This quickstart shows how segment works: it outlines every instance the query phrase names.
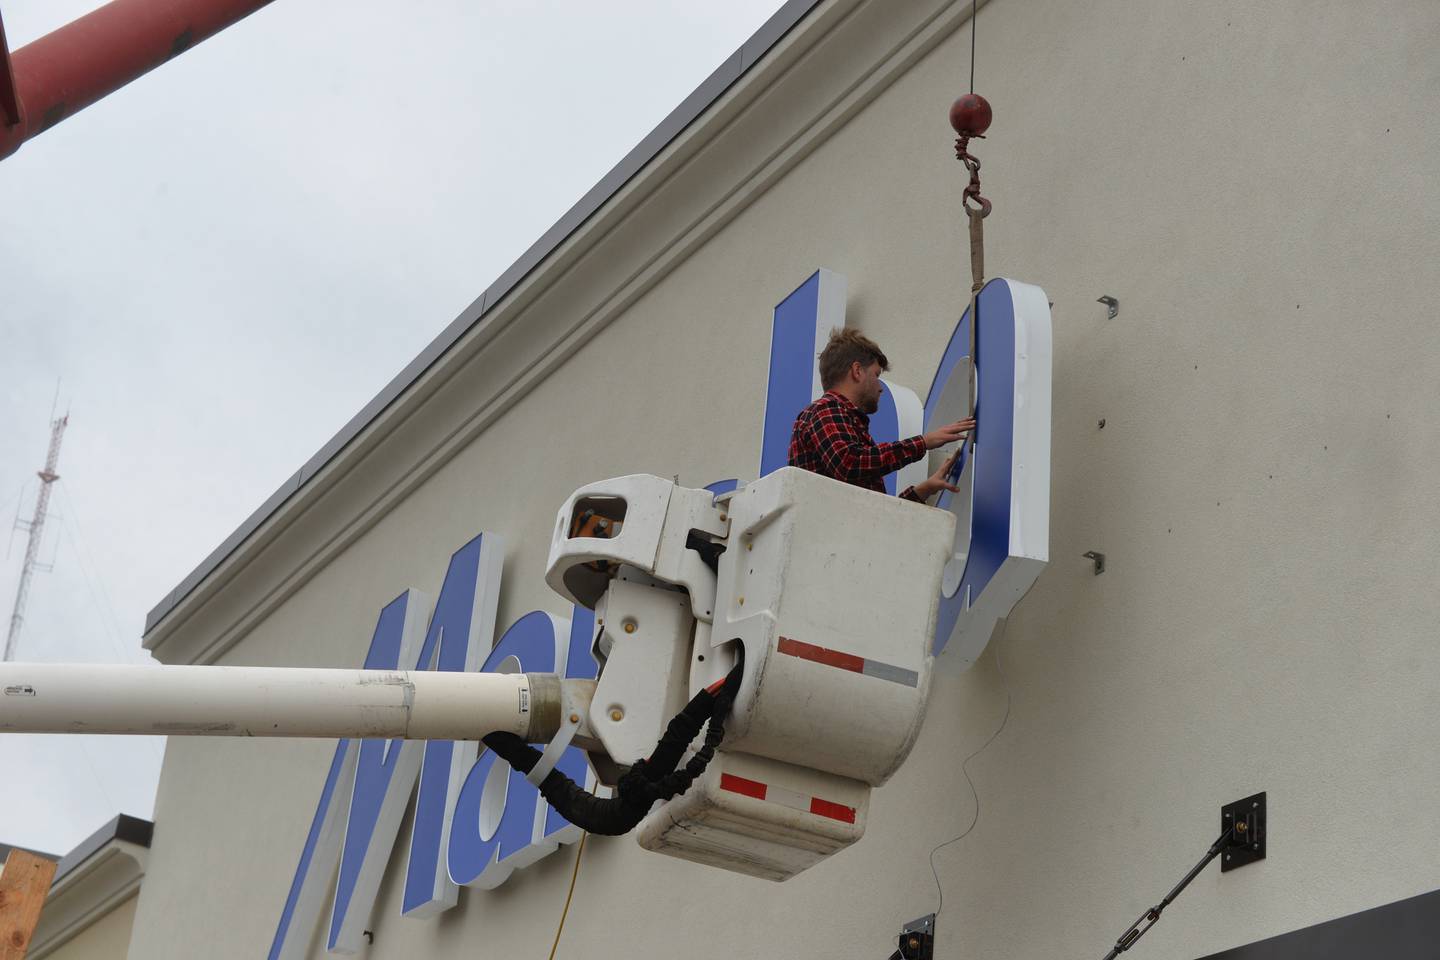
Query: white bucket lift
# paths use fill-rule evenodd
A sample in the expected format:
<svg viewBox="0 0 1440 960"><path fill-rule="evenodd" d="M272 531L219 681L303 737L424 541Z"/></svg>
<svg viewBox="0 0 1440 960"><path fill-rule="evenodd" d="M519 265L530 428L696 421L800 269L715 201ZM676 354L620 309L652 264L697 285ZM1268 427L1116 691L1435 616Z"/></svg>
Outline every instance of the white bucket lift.
<svg viewBox="0 0 1440 960"><path fill-rule="evenodd" d="M639 826L639 841L644 848L779 881L792 876L863 836L871 786L882 785L907 757L923 720L933 661L931 653L942 571L954 538L952 515L787 467L721 500L653 476L623 477L583 487L560 509L546 577L554 590L597 611L596 655L604 665L590 710L590 726L613 760L631 764L653 748L667 720L693 693L727 675L743 648L743 678L721 749L702 777L683 795L657 806ZM602 515L612 537L578 536L584 518ZM707 563L723 547L714 572Z"/></svg>
<svg viewBox="0 0 1440 960"><path fill-rule="evenodd" d="M863 836L871 787L883 784L907 757L922 722L932 671L931 651L943 570L954 540L954 515L787 467L722 498L642 474L593 484L576 492L560 511L551 546L546 580L559 593L596 611L595 655L602 664L598 682L538 674L324 670L244 667L0 664L0 732L160 733L166 735L344 737L480 740L511 755L542 788L567 743L587 748L603 781L614 782L624 767L640 778L668 723L688 703L709 703L720 712L733 694L719 749L701 774L705 748L696 753L696 778L685 792L619 793L621 811L644 848L769 879L785 880ZM610 806L603 818L587 813L597 827L618 822ZM743 656L738 687L724 683ZM649 796L674 797L644 811ZM543 755L526 745L549 742Z"/></svg>

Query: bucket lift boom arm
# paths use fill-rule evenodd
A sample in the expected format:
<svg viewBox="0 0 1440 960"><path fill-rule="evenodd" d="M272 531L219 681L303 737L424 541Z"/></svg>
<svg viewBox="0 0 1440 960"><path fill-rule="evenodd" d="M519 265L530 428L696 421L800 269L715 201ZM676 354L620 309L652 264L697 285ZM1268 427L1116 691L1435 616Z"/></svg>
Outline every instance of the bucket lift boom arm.
<svg viewBox="0 0 1440 960"><path fill-rule="evenodd" d="M479 740L492 732L508 732L538 743L548 739L560 728L562 682L582 694L594 687L594 681L560 680L553 675L218 666L7 663L0 667L0 732L18 732L168 735Z"/></svg>
<svg viewBox="0 0 1440 960"><path fill-rule="evenodd" d="M933 664L931 649L944 568L954 541L954 516L787 467L722 498L646 474L617 478L582 487L561 507L553 532L545 580L560 596L595 610L598 681L537 674L192 666L0 664L0 732L479 740L526 773L563 815L638 829L646 849L782 881L862 837L871 789L884 783L908 756L924 715ZM597 814L553 766L571 744L588 751L600 781L617 786L616 801ZM703 746L693 744L702 726L709 728ZM548 744L539 755L526 744Z"/></svg>

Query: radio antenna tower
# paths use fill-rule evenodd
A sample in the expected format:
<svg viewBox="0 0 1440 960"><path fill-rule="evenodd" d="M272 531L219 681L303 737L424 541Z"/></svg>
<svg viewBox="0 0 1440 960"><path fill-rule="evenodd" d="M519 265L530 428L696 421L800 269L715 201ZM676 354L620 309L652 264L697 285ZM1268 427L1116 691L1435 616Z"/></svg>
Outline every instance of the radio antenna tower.
<svg viewBox="0 0 1440 960"><path fill-rule="evenodd" d="M68 413L51 421L51 438L44 468L38 474L41 482L32 519L27 522L21 521L19 527L28 530L28 540L21 574L4 650L3 661L13 660L19 641L30 584L35 571L40 565L38 561L52 484L60 478L56 471L63 435L68 423Z"/></svg>

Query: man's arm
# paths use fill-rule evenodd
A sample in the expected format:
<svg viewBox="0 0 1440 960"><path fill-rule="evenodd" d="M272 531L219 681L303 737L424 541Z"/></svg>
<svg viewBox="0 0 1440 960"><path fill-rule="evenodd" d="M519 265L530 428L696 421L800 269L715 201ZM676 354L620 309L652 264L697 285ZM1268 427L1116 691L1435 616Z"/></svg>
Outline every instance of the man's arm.
<svg viewBox="0 0 1440 960"><path fill-rule="evenodd" d="M819 425L816 435L818 451L829 476L849 482L865 482L879 478L925 456L926 451L925 438L918 436L889 443L873 443L854 431L845 420L828 418Z"/></svg>
<svg viewBox="0 0 1440 960"><path fill-rule="evenodd" d="M899 495L905 499L925 504L931 496L941 491L959 492L959 487L949 482L949 476L963 448L963 445L954 450L937 471L926 480L908 488Z"/></svg>
<svg viewBox="0 0 1440 960"><path fill-rule="evenodd" d="M876 443L855 430L849 421L843 417L823 415L807 424L806 431L813 440L827 475L847 482L861 483L880 478L907 464L923 458L927 451L965 437L974 426L974 419L966 419L942 426L925 434L894 442ZM900 494L902 498L922 503L932 494L950 486L932 477L921 484L907 488ZM796 444L792 440L792 463Z"/></svg>
<svg viewBox="0 0 1440 960"><path fill-rule="evenodd" d="M949 482L949 476L963 448L963 444L956 448L937 471L924 481L908 488L900 494L901 498L925 504L929 497L942 491L958 492L958 488ZM928 449L933 449L958 439L964 439L975 426L975 418L967 418L939 428L921 437Z"/></svg>

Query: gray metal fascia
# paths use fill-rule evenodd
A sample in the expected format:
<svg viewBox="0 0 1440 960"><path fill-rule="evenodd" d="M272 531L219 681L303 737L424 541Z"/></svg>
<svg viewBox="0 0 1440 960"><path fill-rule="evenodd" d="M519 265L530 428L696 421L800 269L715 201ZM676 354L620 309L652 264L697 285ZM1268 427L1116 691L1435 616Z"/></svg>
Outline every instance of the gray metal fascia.
<svg viewBox="0 0 1440 960"><path fill-rule="evenodd" d="M740 48L741 59L740 68L742 72L747 70L785 36L793 26L816 6L816 0L788 0L779 10L766 21Z"/></svg>
<svg viewBox="0 0 1440 960"><path fill-rule="evenodd" d="M789 0L648 134L457 317L335 435L249 517L188 576L147 614L143 635L147 635L273 513L338 454L517 285L736 82L823 0Z"/></svg>
<svg viewBox="0 0 1440 960"><path fill-rule="evenodd" d="M195 569L190 572L164 600L147 614L145 629L146 634L172 609L202 582L245 540L250 536L301 487L301 470L292 475L254 511L218 546L207 555Z"/></svg>
<svg viewBox="0 0 1440 960"><path fill-rule="evenodd" d="M56 883L111 842L117 840L131 843L148 848L153 838L153 822L124 814L120 814L84 840L59 860L52 884Z"/></svg>
<svg viewBox="0 0 1440 960"><path fill-rule="evenodd" d="M485 311L486 298L483 294L450 323L373 398L347 422L342 429L302 466L299 475L299 486L303 487L312 478L391 404L412 385L479 320Z"/></svg>

